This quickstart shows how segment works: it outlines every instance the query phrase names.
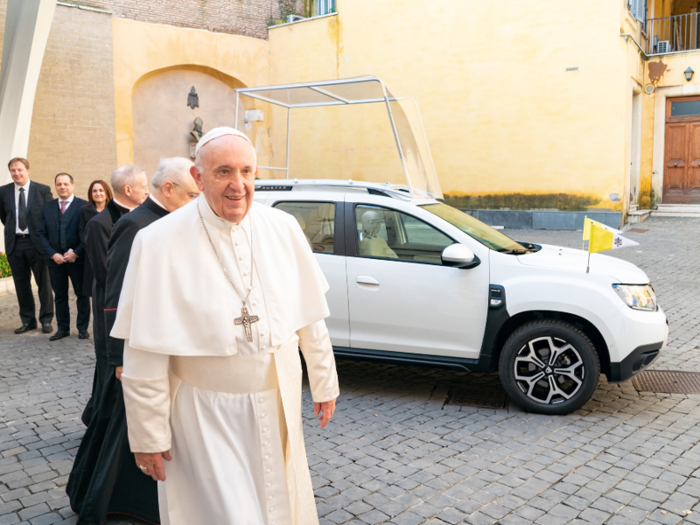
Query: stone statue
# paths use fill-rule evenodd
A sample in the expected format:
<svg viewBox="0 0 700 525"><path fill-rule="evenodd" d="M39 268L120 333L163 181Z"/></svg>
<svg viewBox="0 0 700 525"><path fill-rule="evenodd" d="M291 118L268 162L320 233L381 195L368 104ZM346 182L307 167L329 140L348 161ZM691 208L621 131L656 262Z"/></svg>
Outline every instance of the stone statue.
<svg viewBox="0 0 700 525"><path fill-rule="evenodd" d="M191 136L195 139L196 144L201 138L203 134L202 128L203 124L201 117L197 117L193 122L194 127L192 131L190 132Z"/></svg>
<svg viewBox="0 0 700 525"><path fill-rule="evenodd" d="M202 128L203 124L201 117L197 117L193 122L194 127L192 131L190 131L189 146L190 144L190 156L193 160L195 157L195 152L196 146L203 134Z"/></svg>
<svg viewBox="0 0 700 525"><path fill-rule="evenodd" d="M199 105L198 94L196 93L195 88L193 85L188 95L187 104L187 105L193 109L200 106Z"/></svg>

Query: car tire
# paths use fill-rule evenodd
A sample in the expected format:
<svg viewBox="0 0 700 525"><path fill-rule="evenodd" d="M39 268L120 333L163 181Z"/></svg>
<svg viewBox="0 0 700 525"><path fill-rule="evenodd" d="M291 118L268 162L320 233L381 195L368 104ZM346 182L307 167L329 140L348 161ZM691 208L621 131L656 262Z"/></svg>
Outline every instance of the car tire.
<svg viewBox="0 0 700 525"><path fill-rule="evenodd" d="M591 399L598 385L600 374L600 365L598 355L593 344L586 334L568 322L557 320L538 320L526 323L514 331L504 344L499 362L499 371L502 384L511 399L527 411L550 415L561 415L570 413L580 408Z"/></svg>

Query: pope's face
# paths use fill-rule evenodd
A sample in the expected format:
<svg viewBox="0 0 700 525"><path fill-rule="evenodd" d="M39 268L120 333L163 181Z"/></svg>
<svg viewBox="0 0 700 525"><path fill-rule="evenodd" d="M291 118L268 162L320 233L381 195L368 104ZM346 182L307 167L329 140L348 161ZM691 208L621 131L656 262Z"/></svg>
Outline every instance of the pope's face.
<svg viewBox="0 0 700 525"><path fill-rule="evenodd" d="M196 167L191 168L191 172L199 189L203 192L212 210L220 217L230 222L238 223L246 216L253 202L254 190L254 183L257 172L254 155L251 145L244 138L231 135L226 135L208 142L203 148L201 161L204 173L200 174Z"/></svg>

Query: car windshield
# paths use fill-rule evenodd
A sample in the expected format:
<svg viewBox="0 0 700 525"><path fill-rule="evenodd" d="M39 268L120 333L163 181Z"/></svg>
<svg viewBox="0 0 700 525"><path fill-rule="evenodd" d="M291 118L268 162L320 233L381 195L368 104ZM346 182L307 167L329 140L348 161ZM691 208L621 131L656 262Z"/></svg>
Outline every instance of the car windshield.
<svg viewBox="0 0 700 525"><path fill-rule="evenodd" d="M493 250L506 253L521 254L529 253L529 250L504 234L469 215L444 203L423 205L422 208L432 213L448 222L479 242Z"/></svg>

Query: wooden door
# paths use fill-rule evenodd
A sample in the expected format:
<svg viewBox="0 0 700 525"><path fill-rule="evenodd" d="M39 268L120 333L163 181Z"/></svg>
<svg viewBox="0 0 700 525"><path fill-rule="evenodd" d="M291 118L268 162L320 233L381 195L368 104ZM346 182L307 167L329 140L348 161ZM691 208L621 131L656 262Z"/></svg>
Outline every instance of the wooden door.
<svg viewBox="0 0 700 525"><path fill-rule="evenodd" d="M689 198L689 202L694 203L700 203L700 122L697 122L688 124L688 129L690 138L689 143L689 163L685 178L685 193Z"/></svg>
<svg viewBox="0 0 700 525"><path fill-rule="evenodd" d="M687 139L687 128L688 124L683 123L677 124L666 124L666 130L665 165L664 176L663 199L663 203L669 203L669 198L683 198L684 194L686 167Z"/></svg>
<svg viewBox="0 0 700 525"><path fill-rule="evenodd" d="M663 180L663 204L700 204L700 97L695 97L669 98L667 102L667 115L665 135L665 158Z"/></svg>

